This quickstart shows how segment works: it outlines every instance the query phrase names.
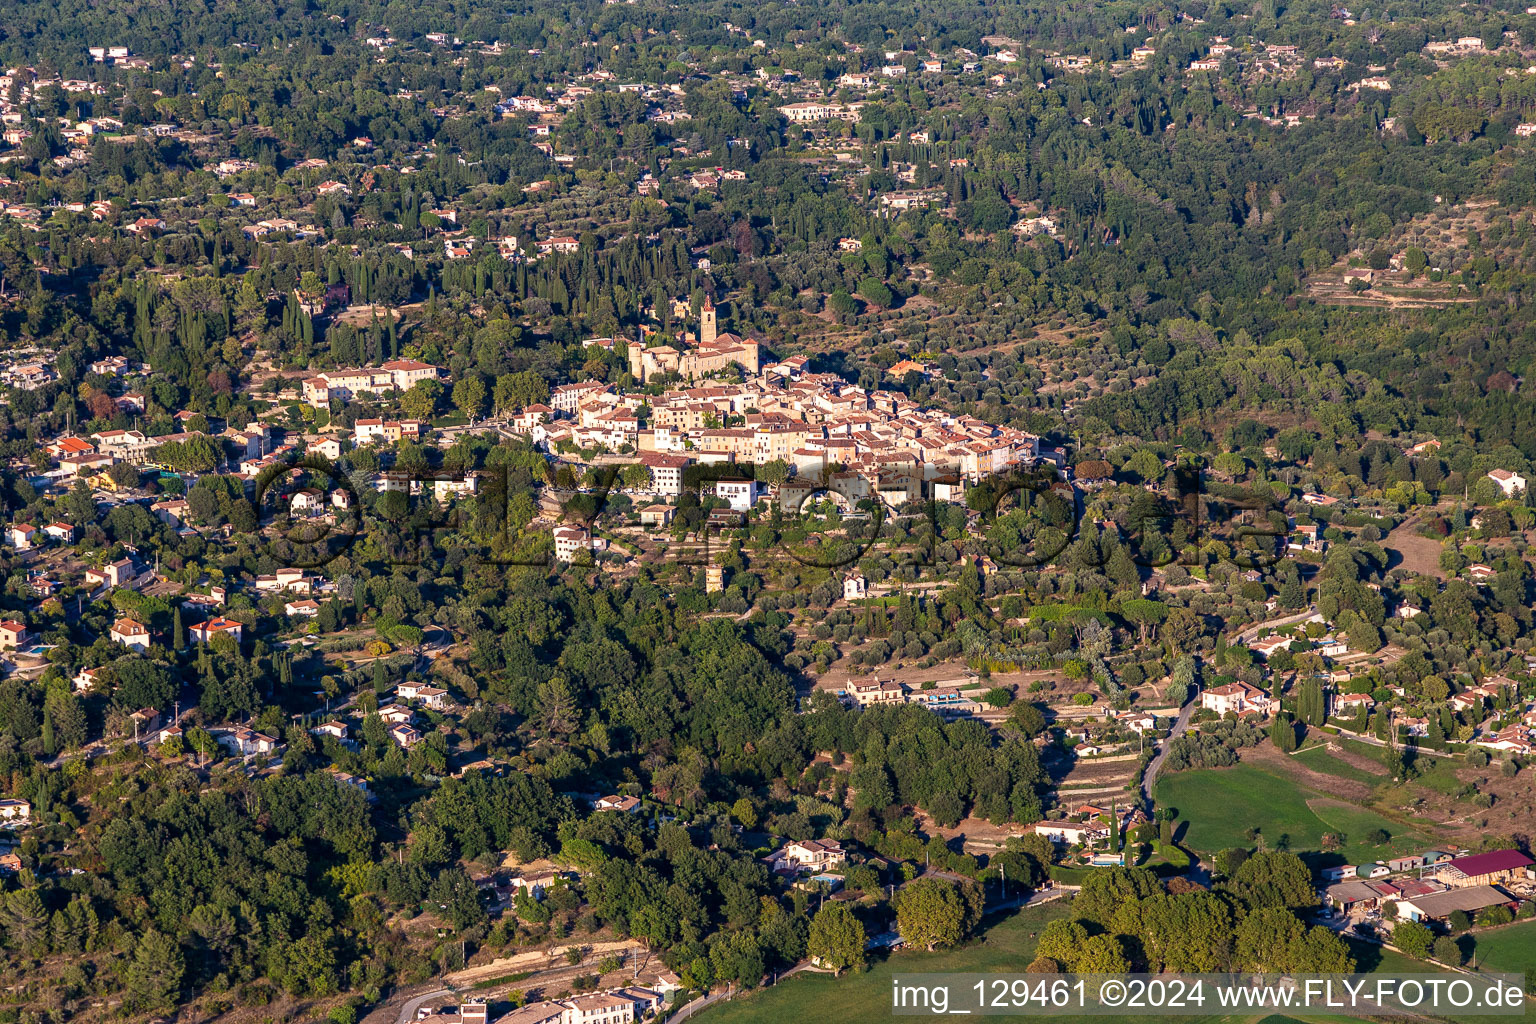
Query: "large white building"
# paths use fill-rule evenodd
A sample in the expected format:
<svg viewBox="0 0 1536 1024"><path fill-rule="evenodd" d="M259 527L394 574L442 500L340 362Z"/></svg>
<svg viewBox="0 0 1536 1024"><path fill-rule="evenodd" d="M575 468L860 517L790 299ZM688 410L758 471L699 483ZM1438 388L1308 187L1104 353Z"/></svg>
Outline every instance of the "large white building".
<svg viewBox="0 0 1536 1024"><path fill-rule="evenodd" d="M302 387L305 402L315 407L326 406L333 397L346 402L359 393L392 390L407 390L421 380L437 379L442 373L438 367L415 360L404 359L387 362L376 368L359 368L330 370L304 380Z"/></svg>
<svg viewBox="0 0 1536 1024"><path fill-rule="evenodd" d="M1033 825L1033 831L1059 845L1090 846L1108 838L1108 828L1096 822L1043 821Z"/></svg>
<svg viewBox="0 0 1536 1024"><path fill-rule="evenodd" d="M131 618L123 618L118 620L110 627L109 638L113 641L139 651L147 651L151 645L150 631L142 624Z"/></svg>
<svg viewBox="0 0 1536 1024"><path fill-rule="evenodd" d="M1215 711L1218 715L1255 713L1266 717L1273 709L1276 703L1263 690L1242 682L1233 682L1204 691L1201 695L1201 707Z"/></svg>
<svg viewBox="0 0 1536 1024"><path fill-rule="evenodd" d="M684 480L684 472L693 459L684 455L656 452L644 452L639 457L639 461L649 469L651 477L651 489L659 494L670 495L682 495Z"/></svg>
<svg viewBox="0 0 1536 1024"><path fill-rule="evenodd" d="M859 104L841 104L809 101L789 104L778 109L790 123L804 124L831 119L837 119L853 122L859 121Z"/></svg>

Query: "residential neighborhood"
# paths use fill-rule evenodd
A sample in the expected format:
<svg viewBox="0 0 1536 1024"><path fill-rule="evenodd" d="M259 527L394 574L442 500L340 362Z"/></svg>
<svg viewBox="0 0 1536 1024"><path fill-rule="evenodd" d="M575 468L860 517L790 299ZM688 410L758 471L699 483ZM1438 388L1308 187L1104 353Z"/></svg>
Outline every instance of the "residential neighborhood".
<svg viewBox="0 0 1536 1024"><path fill-rule="evenodd" d="M1426 975L1526 991L1536 942L1536 347L1528 308L1536 277L1536 8L1428 1L1408 7L794 0L136 6L0 4L0 1024L602 1024L864 1020L938 1009L911 976ZM1463 1009L1433 1005L1412 1015L1460 1023Z"/></svg>

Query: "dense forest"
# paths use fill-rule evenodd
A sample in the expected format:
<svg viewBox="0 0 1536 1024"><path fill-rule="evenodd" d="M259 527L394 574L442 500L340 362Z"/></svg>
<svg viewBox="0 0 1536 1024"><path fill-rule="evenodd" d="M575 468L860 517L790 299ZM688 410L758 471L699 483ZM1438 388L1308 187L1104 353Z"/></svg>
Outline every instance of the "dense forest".
<svg viewBox="0 0 1536 1024"><path fill-rule="evenodd" d="M1296 725L1324 727L1320 656L1278 650L1265 668L1228 627L1316 607L1361 654L1395 644L1403 656L1344 684L1424 718L1427 749L1466 743L1479 721L1445 700L1495 672L1523 672L1532 639L1531 499L1505 501L1486 474L1535 465L1536 164L1524 126L1536 119L1536 15L1431 0L1353 14L1333 5L1084 2L562 3L0 3L7 143L0 155L0 335L7 364L47 363L48 380L3 385L0 498L14 521L72 525L80 564L151 564L168 591L59 584L8 548L2 602L45 649L39 671L0 679L0 792L33 808L0 894L5 1019L50 1024L90 1012L219 1014L271 1004L348 1024L393 993L491 954L635 938L694 991L756 984L810 955L862 964L865 926L948 946L975 932L993 879L1040 884L1064 852L1032 832L970 853L944 834L966 819L1007 831L1066 813L1056 779L1067 756L1044 702L1129 711L1151 683L1177 709L1200 687L1294 672ZM624 342L694 330L707 299L730 331L866 391L1032 433L1074 464L1079 501L1004 507L983 487L943 510L911 502L835 572L804 557L826 525L764 515L731 532L716 555L724 586L682 560L553 572L517 547L550 493L604 490L596 452L558 451L477 424L543 406L561 385L589 381L632 392L641 411L681 378L633 379ZM1040 940L1040 970L1350 970L1349 947L1302 920L1315 904L1306 866L1287 853L1227 851L1208 886L1121 868L1102 871ZM344 446L302 482L344 481L367 528L327 561L312 621L248 583L284 567L260 531L273 521L211 425L263 424L295 439L406 417L454 439ZM950 720L913 704L849 708L818 677L963 664L994 719ZM153 480L121 463L100 477L149 500L104 501L102 480L57 483L48 444L116 429L161 438ZM762 859L783 839L848 842L857 913L779 883ZM312 373L400 358L438 365L447 379L355 401L302 402L296 389ZM1171 744L1167 772L1223 766L1282 730L1213 722ZM1290 560L1243 563L1234 525L1248 513L1281 534L1299 519L1332 545ZM569 866L577 876L492 913L475 881L511 861ZM395 688L424 674L452 694L460 713L420 710L421 742L398 743L384 714ZM497 480L445 511L375 485L384 469ZM194 644L184 595L230 586L220 612L249 632ZM1393 563L1383 538L1405 527L1434 544L1446 581ZM252 765L223 751L213 732L237 725L280 740L282 753ZM184 732L146 750L136 712L195 708ZM661 541L679 545L722 503L686 493ZM857 121L793 122L783 109L802 99L859 106ZM851 567L885 593L856 607L838 600ZM109 638L127 616L160 641L136 653ZM360 723L347 743L310 730L339 708ZM1180 468L1220 484L1175 509ZM98 361L115 355L144 367L131 392ZM591 810L607 793L645 798L638 815ZM1395 745L1398 726L1378 711L1355 729ZM1425 44L1466 38L1478 53L1437 59ZM992 675L1044 674L1016 699ZM149 507L184 497L190 529ZM635 501L616 495L606 513L637 520ZM1513 692L1492 702L1500 722L1517 716ZM1318 490L1353 505L1301 505Z"/></svg>

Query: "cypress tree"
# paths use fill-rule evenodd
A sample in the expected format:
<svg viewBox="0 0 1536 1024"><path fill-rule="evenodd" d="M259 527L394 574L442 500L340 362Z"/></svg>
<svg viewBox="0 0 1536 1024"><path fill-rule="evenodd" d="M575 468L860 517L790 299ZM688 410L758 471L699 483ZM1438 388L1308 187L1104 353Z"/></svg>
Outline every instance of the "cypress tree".
<svg viewBox="0 0 1536 1024"><path fill-rule="evenodd" d="M1276 748L1284 753L1289 753L1295 750L1297 746L1297 732L1295 723L1290 713L1282 711L1277 714L1270 730L1270 736Z"/></svg>

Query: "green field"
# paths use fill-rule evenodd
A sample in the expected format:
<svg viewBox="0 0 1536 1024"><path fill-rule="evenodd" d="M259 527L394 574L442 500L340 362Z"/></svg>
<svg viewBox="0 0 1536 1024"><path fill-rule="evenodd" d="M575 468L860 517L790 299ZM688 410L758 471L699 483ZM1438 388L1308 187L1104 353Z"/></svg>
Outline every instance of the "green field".
<svg viewBox="0 0 1536 1024"><path fill-rule="evenodd" d="M775 987L732 1002L711 1007L700 1019L713 1024L760 1024L783 1021L814 1021L818 1024L850 1023L890 1019L890 980L899 973L965 972L1020 973L1033 958L1037 933L1052 920L1069 915L1069 903L1061 901L1024 909L999 920L979 939L957 948L940 952L904 951L874 960L866 973L835 978L825 974L802 973Z"/></svg>
<svg viewBox="0 0 1536 1024"><path fill-rule="evenodd" d="M1348 841L1340 853L1351 863L1371 861L1432 846L1433 838L1426 833L1398 823L1362 807L1314 793L1262 768L1243 764L1232 767L1181 772L1159 778L1155 793L1157 806L1175 808L1188 829L1180 838L1181 844L1198 852L1213 853L1225 848L1253 846L1246 830L1259 827L1267 847L1274 849L1284 840L1293 852L1321 851L1321 837L1327 833L1343 833ZM1374 847L1363 842L1364 834L1379 827L1392 837L1387 843Z"/></svg>
<svg viewBox="0 0 1536 1024"><path fill-rule="evenodd" d="M1495 972L1526 972L1528 976L1536 980L1536 921L1528 921L1480 933L1470 933L1474 942L1473 949L1479 969Z"/></svg>
<svg viewBox="0 0 1536 1024"><path fill-rule="evenodd" d="M1320 745L1296 752L1293 756L1296 761L1311 770L1372 786L1389 780L1384 773L1374 773L1364 770L1337 757L1324 746Z"/></svg>
<svg viewBox="0 0 1536 1024"><path fill-rule="evenodd" d="M802 973L778 985L711 1007L698 1016L708 1024L777 1024L788 1021L811 1021L817 1024L861 1024L891 1020L890 995L892 978L900 974L950 972L979 973L1021 973L1033 956L1037 934L1049 921L1069 915L1070 905L1064 901L1026 909L998 920L977 940L959 948L933 953L905 951L875 959L867 972L834 978L830 975ZM1107 1024L1127 1024L1131 1021L1194 1024L1291 1024L1297 1021L1343 1021L1347 1018L1318 1015L1299 1018L1276 1015L1253 1014L1240 1016L1095 1017ZM1438 973L1445 969L1438 965L1420 962L1366 943L1351 943L1361 972ZM1528 1012L1523 1019L1532 1020L1533 1014ZM1501 935L1517 931L1507 928Z"/></svg>
<svg viewBox="0 0 1536 1024"><path fill-rule="evenodd" d="M830 975L803 973L771 988L709 1008L697 1018L707 1024L775 1024L808 1021L818 1024L861 1024L891 1020L891 979L899 974L951 972L976 973L1020 973L1033 957L1037 934L1049 921L1069 915L1069 904L1064 901L1026 909L993 923L981 939L958 948L934 953L903 951L874 961L865 973L834 978ZM1239 1021L1285 1024L1292 1019L1256 1013L1247 1017L1193 1016L1149 1018L1137 1016L1136 1021L1176 1021L1191 1024L1216 1024ZM1121 1018L1101 1017L1105 1024L1118 1024Z"/></svg>

